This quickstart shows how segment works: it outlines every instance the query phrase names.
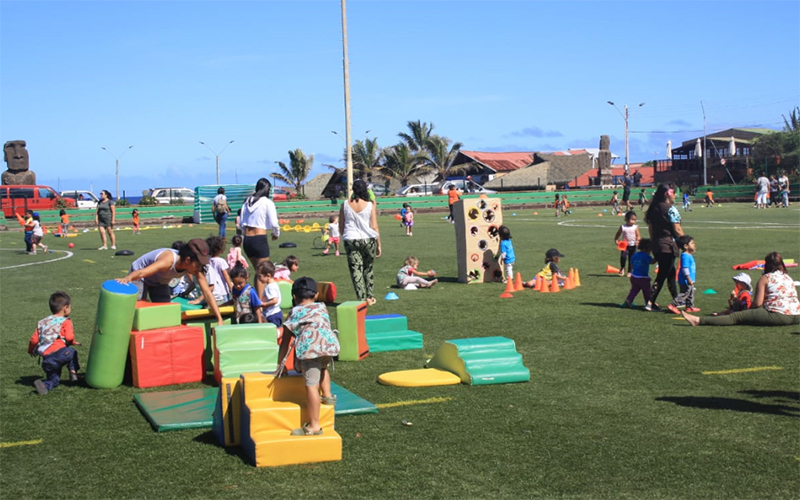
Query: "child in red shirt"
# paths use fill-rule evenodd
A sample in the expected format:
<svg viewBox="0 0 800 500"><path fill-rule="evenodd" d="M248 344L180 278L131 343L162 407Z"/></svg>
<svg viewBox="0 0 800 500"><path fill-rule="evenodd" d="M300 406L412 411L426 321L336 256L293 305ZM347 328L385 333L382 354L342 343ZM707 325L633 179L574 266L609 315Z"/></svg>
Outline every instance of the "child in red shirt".
<svg viewBox="0 0 800 500"><path fill-rule="evenodd" d="M42 365L46 378L34 381L34 385L38 393L44 395L59 385L62 368L67 365L71 382L76 382L79 368L78 353L69 345L81 345L75 341L73 325L69 317L71 310L71 299L65 292L54 292L50 298L50 305L51 315L39 321L29 343L28 352L31 356L42 356Z"/></svg>
<svg viewBox="0 0 800 500"><path fill-rule="evenodd" d="M718 313L713 313L714 316L731 314L732 313L750 309L752 304L751 277L743 272L733 277L735 288L731 293L728 302L728 310Z"/></svg>
<svg viewBox="0 0 800 500"><path fill-rule="evenodd" d="M132 234L141 234L139 215L139 213L138 209L133 209L132 212L132 221L133 225Z"/></svg>

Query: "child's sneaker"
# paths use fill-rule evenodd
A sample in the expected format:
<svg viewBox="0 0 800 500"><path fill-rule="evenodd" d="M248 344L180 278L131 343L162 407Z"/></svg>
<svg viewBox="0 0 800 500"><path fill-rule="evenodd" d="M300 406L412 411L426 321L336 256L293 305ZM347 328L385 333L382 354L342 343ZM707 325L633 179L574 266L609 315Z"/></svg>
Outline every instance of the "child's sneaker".
<svg viewBox="0 0 800 500"><path fill-rule="evenodd" d="M97 249L99 250L107 250L107 246L102 246Z"/></svg>
<svg viewBox="0 0 800 500"><path fill-rule="evenodd" d="M46 395L49 391L42 380L40 379L39 379L34 382L34 385L38 394L42 395Z"/></svg>
<svg viewBox="0 0 800 500"><path fill-rule="evenodd" d="M680 314L680 312L678 308L672 304L667 305L667 309L671 312L675 314Z"/></svg>
<svg viewBox="0 0 800 500"><path fill-rule="evenodd" d="M336 257L340 256L340 252L338 250L335 252L335 256L338 256Z"/></svg>
<svg viewBox="0 0 800 500"><path fill-rule="evenodd" d="M329 251L327 247L322 253L324 254L322 255L327 255Z"/></svg>
<svg viewBox="0 0 800 500"><path fill-rule="evenodd" d="M629 304L628 302L624 302L618 307L623 308L632 308L632 304Z"/></svg>
<svg viewBox="0 0 800 500"><path fill-rule="evenodd" d="M48 247L47 245L43 245L43 253L47 253L48 251Z"/></svg>
<svg viewBox="0 0 800 500"><path fill-rule="evenodd" d="M69 378L70 382L74 382L73 383L78 381L78 377L76 372L69 372Z"/></svg>
<svg viewBox="0 0 800 500"><path fill-rule="evenodd" d="M660 307L656 304L652 303L647 303L645 307L645 309L649 312L657 312L661 311Z"/></svg>
<svg viewBox="0 0 800 500"><path fill-rule="evenodd" d="M112 250L116 250L117 247L114 245L112 245L111 248Z"/></svg>
<svg viewBox="0 0 800 500"><path fill-rule="evenodd" d="M696 313L701 311L701 309L700 308L692 307L688 307L684 309L686 310L684 311L691 313Z"/></svg>

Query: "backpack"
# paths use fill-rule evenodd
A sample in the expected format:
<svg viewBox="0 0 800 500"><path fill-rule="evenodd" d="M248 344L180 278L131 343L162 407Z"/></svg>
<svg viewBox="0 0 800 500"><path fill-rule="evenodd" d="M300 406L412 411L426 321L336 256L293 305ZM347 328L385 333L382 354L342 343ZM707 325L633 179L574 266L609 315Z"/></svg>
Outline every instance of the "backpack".
<svg viewBox="0 0 800 500"><path fill-rule="evenodd" d="M62 316L50 316L39 321L37 328L39 335L39 341L35 351L38 356L42 356L53 343L60 338L66 343L66 339L61 336L61 331L63 324L67 318Z"/></svg>
<svg viewBox="0 0 800 500"><path fill-rule="evenodd" d="M229 211L227 203L225 199L221 199L215 206L215 213L220 215L226 213L230 212Z"/></svg>

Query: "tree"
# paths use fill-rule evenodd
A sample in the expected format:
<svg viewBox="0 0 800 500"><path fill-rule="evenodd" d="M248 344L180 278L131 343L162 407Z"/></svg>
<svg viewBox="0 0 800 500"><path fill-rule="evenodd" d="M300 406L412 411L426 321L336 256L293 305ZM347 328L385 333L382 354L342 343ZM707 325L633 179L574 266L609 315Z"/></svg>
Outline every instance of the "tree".
<svg viewBox="0 0 800 500"><path fill-rule="evenodd" d="M378 145L377 138L371 139L367 138L366 140L356 140L352 148L352 157L354 173L358 172L358 177L363 179L365 177L368 182L372 181L373 176L379 174L383 169L382 162L384 158L384 151Z"/></svg>
<svg viewBox="0 0 800 500"><path fill-rule="evenodd" d="M414 152L406 143L399 143L399 144L385 150L386 165L383 171L383 175L391 179L397 180L402 186L406 186L409 180L418 174L423 157L418 153Z"/></svg>
<svg viewBox="0 0 800 500"><path fill-rule="evenodd" d="M409 133L400 132L398 135L409 148L413 152L417 153L425 149L427 141L432 136L432 132L434 128L433 124L428 125L427 123L417 120L416 122L408 121L407 125Z"/></svg>
<svg viewBox="0 0 800 500"><path fill-rule="evenodd" d="M439 181L443 181L450 175L463 172L463 167L455 167L451 166L463 144L458 142L452 144L449 138L437 135L432 135L425 141L424 166L425 170L435 173L435 180Z"/></svg>
<svg viewBox="0 0 800 500"><path fill-rule="evenodd" d="M279 161L275 162L280 167L280 172L269 174L272 178L285 184L294 186L297 195L304 194L303 185L311 171L314 160L314 155L306 156L300 148L293 151L288 151L290 159L290 167Z"/></svg>

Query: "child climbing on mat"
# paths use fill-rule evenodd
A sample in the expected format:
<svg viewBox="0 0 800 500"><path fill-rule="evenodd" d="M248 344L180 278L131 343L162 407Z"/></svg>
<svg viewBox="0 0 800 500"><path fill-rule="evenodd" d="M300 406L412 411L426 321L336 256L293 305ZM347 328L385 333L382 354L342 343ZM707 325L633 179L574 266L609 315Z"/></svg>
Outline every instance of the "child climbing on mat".
<svg viewBox="0 0 800 500"><path fill-rule="evenodd" d="M556 248L550 248L545 255L545 264L542 270L538 273L530 280L523 283L523 287L535 288L538 280L540 279L545 280L546 285L550 283L554 276L558 281L560 286L562 287L567 277L562 273L558 265L561 257L565 257Z"/></svg>
<svg viewBox="0 0 800 500"><path fill-rule="evenodd" d="M238 324L245 319L243 316L248 313L255 314L258 323L261 323L261 314L256 314L261 304L257 291L248 283L249 276L248 272L241 264L237 264L230 272L230 276L233 284L232 294L234 303L235 313L235 317Z"/></svg>
<svg viewBox="0 0 800 500"><path fill-rule="evenodd" d="M730 295L728 301L728 309L719 313L712 313L713 316L727 315L732 313L750 309L752 304L751 279L748 274L743 272L733 277L735 286Z"/></svg>
<svg viewBox="0 0 800 500"><path fill-rule="evenodd" d="M432 270L421 272L417 271L419 264L417 257L409 256L405 261L403 267L397 272L397 285L402 288L404 288L409 285L422 288L429 288L438 283L438 279L428 280L424 279L424 277L434 277L436 273Z"/></svg>
<svg viewBox="0 0 800 500"><path fill-rule="evenodd" d="M699 312L699 308L694 307L694 297L696 289L695 285L696 279L696 265L694 254L696 251L696 244L694 239L689 235L684 234L676 240L677 246L681 249L680 266L678 273L678 284L681 291L668 306L668 310L676 314L680 314L679 307L685 306L685 310L690 313Z"/></svg>
<svg viewBox="0 0 800 500"><path fill-rule="evenodd" d="M338 215L331 215L329 218L329 223L326 228L326 233L328 237L326 244L326 248L324 249L323 254L327 255L331 247L335 247L335 257L340 255L339 247L340 241L340 235L338 221Z"/></svg>
<svg viewBox="0 0 800 500"><path fill-rule="evenodd" d="M627 243L625 250L620 244L620 276L625 276L626 263L629 274L631 272L632 266L630 259L636 251L638 243L641 237L637 223L637 215L632 210L625 213L625 223L621 225L615 235L614 240Z"/></svg>
<svg viewBox="0 0 800 500"><path fill-rule="evenodd" d="M141 234L140 223L139 213L138 209L134 208L132 211L132 222L133 226L132 230L132 234Z"/></svg>
<svg viewBox="0 0 800 500"><path fill-rule="evenodd" d="M249 266L247 260L242 253L242 248L243 240L242 236L237 234L238 235L233 236L231 240L232 247L230 249L226 259L230 270L239 262L246 270Z"/></svg>
<svg viewBox="0 0 800 500"><path fill-rule="evenodd" d="M282 299L280 288L274 277L275 271L275 265L269 261L263 261L258 265L257 272L257 290L261 303L260 311L263 321L274 324L277 328L281 328L284 319L280 306Z"/></svg>
<svg viewBox="0 0 800 500"><path fill-rule="evenodd" d="M62 235L66 236L68 233L70 217L64 209L61 209L59 213L60 217L60 223Z"/></svg>
<svg viewBox="0 0 800 500"><path fill-rule="evenodd" d="M305 380L307 399L307 413L309 421L290 433L294 436L309 436L324 434L320 421L320 404L336 405L336 398L331 391L331 381L328 366L339 353L340 347L336 332L332 329L328 312L325 304L316 302L318 286L312 278L303 277L293 282L292 293L295 304L288 319L284 322L284 329L291 334L283 336L279 353L279 359L286 360L292 338L296 336L295 353Z"/></svg>
<svg viewBox="0 0 800 500"><path fill-rule="evenodd" d="M515 254L512 242L511 230L506 225L501 225L498 230L500 241L498 260L501 270L503 283L514 279L513 272L513 266L515 262Z"/></svg>
<svg viewBox="0 0 800 500"><path fill-rule="evenodd" d="M286 280L291 282L291 273L297 272L299 268L299 259L293 255L288 255L282 263L275 266L275 271L274 278L277 280Z"/></svg>
<svg viewBox="0 0 800 500"><path fill-rule="evenodd" d="M626 300L619 306L623 308L629 308L633 307L633 301L641 290L646 305L650 301L651 293L651 281L649 273L649 268L655 261L650 254L651 248L651 240L647 238L639 240L638 251L633 254L630 259L631 270L630 277L631 288Z"/></svg>
<svg viewBox="0 0 800 500"><path fill-rule="evenodd" d="M69 317L71 310L71 299L69 295L63 292L55 292L50 297L49 304L51 315L39 321L36 330L30 338L28 349L28 355L42 357L42 367L46 378L34 381L34 385L38 393L43 395L57 387L60 383L62 368L66 365L68 369L70 381L74 383L78 380L77 373L80 368L77 352L69 345L81 345L75 339L72 321Z"/></svg>

